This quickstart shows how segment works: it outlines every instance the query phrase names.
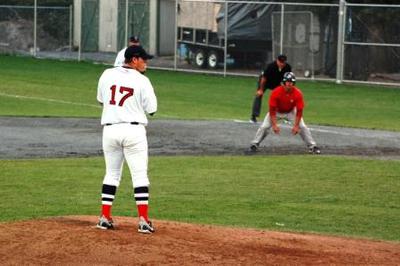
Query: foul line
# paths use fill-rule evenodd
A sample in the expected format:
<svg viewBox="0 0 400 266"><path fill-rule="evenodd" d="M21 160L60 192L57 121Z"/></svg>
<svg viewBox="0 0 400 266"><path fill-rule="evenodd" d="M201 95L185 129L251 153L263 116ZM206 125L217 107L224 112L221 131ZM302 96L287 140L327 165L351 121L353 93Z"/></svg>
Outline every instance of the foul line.
<svg viewBox="0 0 400 266"><path fill-rule="evenodd" d="M11 98L35 100L50 102L66 104L84 106L93 107L97 108L101 108L101 106L99 105L88 104L82 103L78 103L60 100L46 98L34 97L30 96L12 95L8 94L0 93L0 96L11 97Z"/></svg>
<svg viewBox="0 0 400 266"><path fill-rule="evenodd" d="M354 134L342 132L331 130L327 130L314 128L310 128L311 131L316 131L326 133L331 133L339 135L350 136L356 135Z"/></svg>
<svg viewBox="0 0 400 266"><path fill-rule="evenodd" d="M83 106L92 107L101 109L102 107L100 104L98 105L91 104L79 103L61 100L47 98L36 97L30 96L12 95L10 94L0 93L0 96L8 97L13 98L22 99L35 100L49 102L65 104ZM158 117L171 118L175 118L170 116L157 114Z"/></svg>
<svg viewBox="0 0 400 266"><path fill-rule="evenodd" d="M318 132L334 134L348 136L352 136L355 135L351 133L341 132L334 130L325 129L313 128L309 127L310 131L314 131ZM239 123L245 123L252 124L250 121L246 120L233 120L234 122ZM288 128L290 128L290 123L285 121L281 124L281 127ZM258 126L262 123L258 122L257 125Z"/></svg>

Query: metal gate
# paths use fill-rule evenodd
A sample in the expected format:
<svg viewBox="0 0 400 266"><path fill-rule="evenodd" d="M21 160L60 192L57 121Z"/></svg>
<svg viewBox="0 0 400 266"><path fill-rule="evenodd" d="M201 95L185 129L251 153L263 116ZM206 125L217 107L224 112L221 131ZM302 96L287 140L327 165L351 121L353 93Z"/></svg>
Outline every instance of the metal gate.
<svg viewBox="0 0 400 266"><path fill-rule="evenodd" d="M148 49L149 45L149 1L143 1L119 0L118 5L118 49L121 49L127 45L127 41L130 36L135 35L139 37L142 46Z"/></svg>
<svg viewBox="0 0 400 266"><path fill-rule="evenodd" d="M82 23L81 28L82 32L81 37L81 50L87 52L93 52L98 50L99 28L99 0L86 0L82 2L82 17L81 15Z"/></svg>

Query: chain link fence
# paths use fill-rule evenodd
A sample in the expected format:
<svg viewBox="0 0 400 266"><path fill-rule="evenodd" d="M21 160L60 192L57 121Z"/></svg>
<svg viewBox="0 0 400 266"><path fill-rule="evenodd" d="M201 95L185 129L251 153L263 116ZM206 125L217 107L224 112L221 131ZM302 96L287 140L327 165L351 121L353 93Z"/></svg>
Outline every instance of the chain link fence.
<svg viewBox="0 0 400 266"><path fill-rule="evenodd" d="M118 51L125 47L130 36L137 35L146 49L157 55L155 59L149 61L149 66L154 68L227 75L238 75L255 76L280 53L286 54L293 69L299 78L343 82L355 82L375 84L400 85L400 21L392 18L400 16L400 5L351 4L341 0L333 4L309 3L215 0L112 0L108 1L92 0L74 0L74 6L48 7L41 5L40 0L32 1L29 6L12 6L0 5L0 52L31 55L37 57L88 60L112 64Z"/></svg>
<svg viewBox="0 0 400 266"><path fill-rule="evenodd" d="M341 78L346 81L355 81L371 83L394 83L399 85L400 81L400 21L394 18L400 17L400 5L345 4L344 13L345 20L343 34L343 65Z"/></svg>
<svg viewBox="0 0 400 266"><path fill-rule="evenodd" d="M70 51L72 48L72 37L71 33L72 25L72 17L71 13L72 7L50 7L37 5L36 9L34 6L10 6L0 5L0 52L4 53L23 54L36 56L42 53L48 54L54 52L56 58L60 58L63 51Z"/></svg>

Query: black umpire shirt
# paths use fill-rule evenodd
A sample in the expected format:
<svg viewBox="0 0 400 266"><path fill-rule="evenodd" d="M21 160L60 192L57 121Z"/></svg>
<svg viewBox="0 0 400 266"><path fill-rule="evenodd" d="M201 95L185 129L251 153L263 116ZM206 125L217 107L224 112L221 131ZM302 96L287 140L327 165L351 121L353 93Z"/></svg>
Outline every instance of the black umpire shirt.
<svg viewBox="0 0 400 266"><path fill-rule="evenodd" d="M267 67L263 72L262 74L266 79L266 83L264 89L271 89L271 90L278 86L281 82L283 78L284 73L289 72L291 72L291 67L290 65L286 63L285 67L283 69L279 70L279 68L275 60L274 62L270 63Z"/></svg>

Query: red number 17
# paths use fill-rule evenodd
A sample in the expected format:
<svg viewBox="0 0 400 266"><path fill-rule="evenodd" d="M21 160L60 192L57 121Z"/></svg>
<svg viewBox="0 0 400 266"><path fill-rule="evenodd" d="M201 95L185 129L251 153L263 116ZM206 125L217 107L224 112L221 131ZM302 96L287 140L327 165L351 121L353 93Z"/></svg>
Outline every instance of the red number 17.
<svg viewBox="0 0 400 266"><path fill-rule="evenodd" d="M130 97L133 95L135 89L121 86L119 92L122 94L126 93L120 100L118 104L119 106L123 106L124 102ZM110 87L111 93L111 99L109 103L112 105L115 105L116 103L115 99L116 89L116 85L114 85Z"/></svg>

